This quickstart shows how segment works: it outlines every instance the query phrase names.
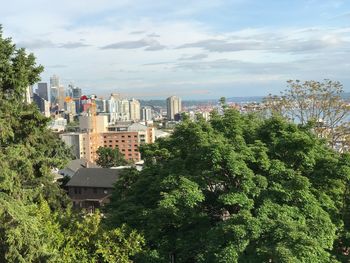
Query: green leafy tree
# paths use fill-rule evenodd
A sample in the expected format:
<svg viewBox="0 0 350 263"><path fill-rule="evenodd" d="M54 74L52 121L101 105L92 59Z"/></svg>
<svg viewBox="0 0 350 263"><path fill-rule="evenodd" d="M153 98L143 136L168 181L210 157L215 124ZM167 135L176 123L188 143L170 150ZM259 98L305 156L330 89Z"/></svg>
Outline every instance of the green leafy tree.
<svg viewBox="0 0 350 263"><path fill-rule="evenodd" d="M102 218L101 213L97 212L93 214L87 214L71 215L70 220L65 219L67 224L63 231L65 237L62 246L63 256L58 262L70 263L79 262L89 262L93 263L97 262L126 263L130 262L130 258L142 250L144 243L142 236L141 236L133 230L128 229L126 225L121 226L120 228L108 229L101 222Z"/></svg>
<svg viewBox="0 0 350 263"><path fill-rule="evenodd" d="M242 115L234 110L226 109L223 116L213 114L210 124L201 120L197 122L184 122L176 128L172 136L166 139L158 140L155 144L142 146L142 154L145 160L145 166L141 172L131 169L117 183L108 212L108 219L111 226L126 223L145 234L147 246L146 256L137 258L136 262L168 262L170 256L177 262L333 262L344 261L346 246L346 237L340 232L349 233L343 222L349 221L346 200L350 168L349 155L336 153L306 127L293 124L278 116L263 120L251 115Z"/></svg>
<svg viewBox="0 0 350 263"><path fill-rule="evenodd" d="M342 84L338 81L324 80L323 82L313 81L308 81L302 82L298 80L289 80L287 89L279 96L273 95L267 96L264 100L264 110L271 114L279 114L297 123L304 125L310 123L314 123L314 130L319 137L326 138L332 147L341 146L340 150L346 150L349 146L350 128L346 118L350 115L350 108L341 96L344 93Z"/></svg>
<svg viewBox="0 0 350 263"><path fill-rule="evenodd" d="M120 152L118 148L103 147L99 147L97 151L98 158L96 161L97 164L104 168L107 168L120 166L124 165L128 163L125 159L124 155Z"/></svg>
<svg viewBox="0 0 350 263"><path fill-rule="evenodd" d="M75 215L70 212L68 198L55 181L52 172L52 168L62 168L71 157L70 151L57 136L47 129L48 119L39 112L36 106L25 103L25 95L27 87L32 85L39 80L39 74L44 69L36 64L33 54L26 54L25 49L16 49L10 38L3 38L0 27L0 262L18 263L47 262L130 262L129 257L140 251L143 241L139 235L125 226L118 228L106 228L101 222L101 214L95 214L91 216Z"/></svg>

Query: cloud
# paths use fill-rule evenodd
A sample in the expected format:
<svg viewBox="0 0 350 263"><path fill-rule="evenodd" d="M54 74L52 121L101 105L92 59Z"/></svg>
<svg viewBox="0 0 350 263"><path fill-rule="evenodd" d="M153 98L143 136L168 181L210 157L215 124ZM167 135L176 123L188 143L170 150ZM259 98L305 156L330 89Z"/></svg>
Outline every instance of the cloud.
<svg viewBox="0 0 350 263"><path fill-rule="evenodd" d="M146 33L146 31L141 30L139 31L134 31L130 32L131 35L135 35L142 34Z"/></svg>
<svg viewBox="0 0 350 263"><path fill-rule="evenodd" d="M18 42L17 45L19 47L21 47L29 49L38 49L49 48L53 48L57 46L51 41L47 40L34 39L34 40Z"/></svg>
<svg viewBox="0 0 350 263"><path fill-rule="evenodd" d="M61 44L57 47L63 48L72 49L84 47L91 46L82 42L68 42L66 43Z"/></svg>
<svg viewBox="0 0 350 263"><path fill-rule="evenodd" d="M175 68L196 71L211 71L216 70L223 71L227 71L240 74L240 73L261 74L266 74L268 73L273 74L277 72L281 73L285 73L296 70L296 64L284 63L267 63L269 62L262 63L248 62L239 60L225 59L216 59L218 60L195 62L185 62L176 64Z"/></svg>
<svg viewBox="0 0 350 263"><path fill-rule="evenodd" d="M157 38L161 36L160 35L155 33L150 33L152 34L148 34L147 37L153 38Z"/></svg>
<svg viewBox="0 0 350 263"><path fill-rule="evenodd" d="M185 44L178 47L178 49L191 48L199 48L212 52L231 52L245 50L256 50L262 48L260 47L261 43L254 41L245 41L229 42L226 40L210 39L206 39L208 40L204 40L192 43Z"/></svg>
<svg viewBox="0 0 350 263"><path fill-rule="evenodd" d="M148 38L149 39L144 39L133 41L126 41L118 42L101 47L101 49L135 49L144 48L144 50L149 51L154 51L161 50L166 48L166 46L162 45L156 40Z"/></svg>
<svg viewBox="0 0 350 263"><path fill-rule="evenodd" d="M201 54L197 54L190 56L184 56L178 59L179 60L201 60L207 58L208 56L209 55L203 53Z"/></svg>
<svg viewBox="0 0 350 263"><path fill-rule="evenodd" d="M349 42L344 40L338 36L335 35L326 37L318 37L306 39L300 37L298 38L291 39L286 36L278 38L271 39L271 37L264 38L265 35L255 36L257 37L252 36L250 41L243 37L241 41L237 36L236 41L224 39L210 39L198 41L193 43L189 43L178 46L177 49L199 48L211 52L230 52L259 50L263 51L280 52L302 52L315 51L323 49L344 47L349 45Z"/></svg>

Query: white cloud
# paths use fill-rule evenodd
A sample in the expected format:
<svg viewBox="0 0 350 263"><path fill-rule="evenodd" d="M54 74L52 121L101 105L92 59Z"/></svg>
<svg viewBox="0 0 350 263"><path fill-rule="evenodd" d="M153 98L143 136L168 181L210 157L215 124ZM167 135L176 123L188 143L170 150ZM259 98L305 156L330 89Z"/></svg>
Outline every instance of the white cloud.
<svg viewBox="0 0 350 263"><path fill-rule="evenodd" d="M274 82L296 77L322 79L328 76L341 79L348 68L350 56L348 50L350 39L350 27L333 26L293 27L282 26L267 27L240 26L219 30L210 24L194 19L203 12L213 12L225 5L225 1L189 1L155 3L143 0L132 1L126 0L67 0L47 2L43 0L23 1L16 0L10 1L0 0L1 5L0 14L6 36L12 36L15 42L35 53L39 62L47 68L42 79L47 81L51 74L57 74L67 81L72 81L91 92L107 92L116 89L124 90L137 89L141 95L142 88L158 91L186 86L197 90L208 89L212 92L221 85L227 87L231 84L243 85L245 83ZM243 4L244 0L235 0L231 3Z"/></svg>

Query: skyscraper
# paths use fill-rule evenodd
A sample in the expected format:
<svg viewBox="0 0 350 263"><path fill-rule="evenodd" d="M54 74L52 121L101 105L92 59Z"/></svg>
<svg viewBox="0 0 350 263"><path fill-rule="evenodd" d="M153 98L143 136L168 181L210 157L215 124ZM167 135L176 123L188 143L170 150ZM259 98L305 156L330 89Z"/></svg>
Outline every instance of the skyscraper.
<svg viewBox="0 0 350 263"><path fill-rule="evenodd" d="M172 97L167 98L167 119L170 120L174 120L174 118L175 114L180 113L182 109L181 100L179 97L175 96L170 96Z"/></svg>
<svg viewBox="0 0 350 263"><path fill-rule="evenodd" d="M77 87L72 84L69 84L68 87L68 96L69 96L74 99L80 99L82 95L82 91L81 88Z"/></svg>
<svg viewBox="0 0 350 263"><path fill-rule="evenodd" d="M140 119L140 102L134 98L129 101L130 120L135 121L139 121Z"/></svg>
<svg viewBox="0 0 350 263"><path fill-rule="evenodd" d="M59 104L59 95L60 81L58 76L56 75L52 75L54 76L50 77L50 81L51 101L52 106Z"/></svg>
<svg viewBox="0 0 350 263"><path fill-rule="evenodd" d="M41 113L48 117L50 116L50 111L49 102L45 100L45 99L39 96L39 95L34 93L33 96L33 101L38 107Z"/></svg>
<svg viewBox="0 0 350 263"><path fill-rule="evenodd" d="M59 87L60 85L60 81L58 76L56 75L52 75L54 76L50 77L50 87Z"/></svg>
<svg viewBox="0 0 350 263"><path fill-rule="evenodd" d="M48 86L48 83L44 82L40 82L42 83L38 83L38 88L37 86L36 92L39 96L47 101L50 101L51 97L50 92L50 90Z"/></svg>
<svg viewBox="0 0 350 263"><path fill-rule="evenodd" d="M141 110L141 120L144 121L151 121L152 119L152 109L149 107L143 107Z"/></svg>
<svg viewBox="0 0 350 263"><path fill-rule="evenodd" d="M118 119L122 121L126 121L130 120L130 112L129 101L127 99L123 99L119 101L119 115Z"/></svg>
<svg viewBox="0 0 350 263"><path fill-rule="evenodd" d="M52 106L54 106L58 104L58 96L59 90L58 92L58 87L53 86L53 87L50 88L50 94L51 94L50 98Z"/></svg>
<svg viewBox="0 0 350 263"><path fill-rule="evenodd" d="M65 96L66 98L65 93L64 85L63 87L62 85L58 87L58 100L59 110L63 110L64 108Z"/></svg>

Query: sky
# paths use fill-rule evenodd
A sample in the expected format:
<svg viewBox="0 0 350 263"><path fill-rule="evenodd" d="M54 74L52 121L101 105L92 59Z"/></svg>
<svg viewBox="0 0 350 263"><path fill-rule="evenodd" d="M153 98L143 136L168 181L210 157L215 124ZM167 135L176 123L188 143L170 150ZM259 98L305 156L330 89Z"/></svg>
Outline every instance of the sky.
<svg viewBox="0 0 350 263"><path fill-rule="evenodd" d="M350 1L344 0L200 0L155 1L147 0L29 0L0 0L0 23L5 37L11 37L18 47L24 47L35 54L37 61L45 67L41 80L48 83L50 75L57 74L65 85L72 83L82 88L85 93L93 93L103 97L115 91L129 97L146 99L167 97L174 94L185 99L215 99L220 97L263 96L270 93L277 94L286 88L286 81L290 79L309 80L317 80L330 79L342 82L346 91L350 91Z"/></svg>

